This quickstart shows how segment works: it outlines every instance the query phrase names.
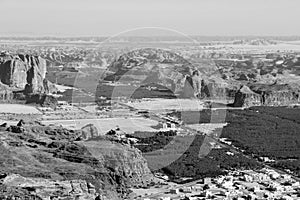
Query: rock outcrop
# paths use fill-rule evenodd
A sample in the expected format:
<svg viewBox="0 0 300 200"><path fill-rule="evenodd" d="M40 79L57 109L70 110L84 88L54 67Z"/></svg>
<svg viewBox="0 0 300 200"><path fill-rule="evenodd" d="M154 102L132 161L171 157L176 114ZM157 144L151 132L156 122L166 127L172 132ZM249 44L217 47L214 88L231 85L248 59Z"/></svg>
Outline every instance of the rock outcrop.
<svg viewBox="0 0 300 200"><path fill-rule="evenodd" d="M46 65L46 61L42 58L40 56L26 55L21 54L17 55L1 54L0 57L0 81L4 84L12 88L24 90L28 93L47 93L50 91L45 87Z"/></svg>
<svg viewBox="0 0 300 200"><path fill-rule="evenodd" d="M129 145L118 143L102 137L98 137L87 141L77 141L82 134L82 130L73 131L61 127L51 126L46 126L26 123L22 127L22 132L15 131L11 132L10 126L6 131L0 131L0 175L5 174L0 182L0 199L11 199L19 197L31 199L51 199L59 197L63 199L95 199L97 193L108 199L122 199L126 197L129 192L129 186L144 186L151 182L152 176L145 159L142 156L140 151Z"/></svg>
<svg viewBox="0 0 300 200"><path fill-rule="evenodd" d="M297 89L293 88L288 85L276 85L278 84L270 85L265 85L262 84L258 85L250 85L250 87L246 86L242 86L235 94L234 103L228 106L239 107L264 106L288 106L294 104L298 104L300 101L300 91Z"/></svg>
<svg viewBox="0 0 300 200"><path fill-rule="evenodd" d="M293 104L298 104L300 101L300 92L299 88L294 88L287 84L279 84L267 85L261 84L259 85L254 85L250 86L251 90L252 90L257 93L261 94L261 105L270 106L287 106Z"/></svg>
<svg viewBox="0 0 300 200"><path fill-rule="evenodd" d="M262 98L260 94L253 92L250 88L246 86L243 86L236 92L233 104L228 105L234 107L247 107L261 105L261 98Z"/></svg>

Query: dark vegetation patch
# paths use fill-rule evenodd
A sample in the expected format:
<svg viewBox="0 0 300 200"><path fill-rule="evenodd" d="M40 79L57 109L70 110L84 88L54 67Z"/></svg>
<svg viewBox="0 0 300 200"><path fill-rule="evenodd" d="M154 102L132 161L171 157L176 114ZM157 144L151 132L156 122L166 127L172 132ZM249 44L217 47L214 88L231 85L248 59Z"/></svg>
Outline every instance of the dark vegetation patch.
<svg viewBox="0 0 300 200"><path fill-rule="evenodd" d="M198 179L203 177L212 176L217 176L226 173L226 170L243 169L250 169L259 168L260 164L253 159L250 159L240 154L227 155L229 149L212 149L207 156L203 157L199 157L199 152L205 137L204 135L196 135L192 140L191 144L185 143L189 145L185 152L181 152L182 154L178 159L169 165L157 171L162 172L170 177L173 181L180 182L183 180L179 178L188 177L193 179L191 180ZM137 132L131 136L140 140L135 146L136 148L140 149L143 153L147 153L151 152L159 154L159 149L163 149L164 147L172 142L179 142L180 140L176 141L176 135L172 132L160 132L156 133L150 132ZM168 155L172 154L176 154L180 153L175 143L173 148L167 148L170 150L164 153L168 154L165 155L167 160ZM191 136L185 136L186 138ZM184 146L184 143L180 144Z"/></svg>
<svg viewBox="0 0 300 200"><path fill-rule="evenodd" d="M288 169L293 172L299 176L300 176L300 160L298 159L294 160L289 160L277 161L277 162L272 164L273 167L278 168L282 170Z"/></svg>
<svg viewBox="0 0 300 200"><path fill-rule="evenodd" d="M132 135L129 135L129 137L132 137L137 139L140 141L134 146L137 148L143 152L143 153L150 152L161 149L172 141L175 136L176 136L176 132L174 131L163 131L165 132L160 131L156 133L150 132L136 132Z"/></svg>
<svg viewBox="0 0 300 200"><path fill-rule="evenodd" d="M224 119L227 113L226 114L226 110L218 110L204 109L200 111L184 111L180 112L176 111L168 114L169 116L178 118L186 124L190 124L209 123L223 123L225 119Z"/></svg>
<svg viewBox="0 0 300 200"><path fill-rule="evenodd" d="M223 174L225 174L227 170L244 169L251 169L260 168L260 164L253 159L249 159L241 154L227 155L228 149L212 149L207 156L203 157L199 157L200 148L204 140L204 136L197 135L193 142L185 153L177 160L168 166L162 169L163 172L168 174L172 179L176 179L178 177L189 177L193 179L197 179L205 177L214 177Z"/></svg>
<svg viewBox="0 0 300 200"><path fill-rule="evenodd" d="M186 124L192 124L205 123L209 123L211 119L211 114L212 110L208 109L206 109L199 112L200 111L191 111L173 112L168 114L172 117L175 117L179 119L185 123Z"/></svg>
<svg viewBox="0 0 300 200"><path fill-rule="evenodd" d="M276 161L273 166L283 169L289 169L299 176L300 144L300 108L274 107L253 107L245 110L227 110L225 122L229 124L222 129L221 137L227 138L232 141L233 145L245 151L245 154L253 156L254 158L259 157L268 157ZM213 112L219 112L215 111L204 110L200 112L180 112L171 113L170 115L175 116L182 120L187 124L202 123L207 123L211 117Z"/></svg>
<svg viewBox="0 0 300 200"><path fill-rule="evenodd" d="M250 108L250 110L259 111L260 113L264 113L269 115L276 116L280 118L289 120L297 123L300 124L300 109L298 108L279 107L274 108L266 107L252 107L254 108Z"/></svg>
<svg viewBox="0 0 300 200"><path fill-rule="evenodd" d="M299 110L291 112L288 108L274 107L265 107L261 108L252 108L248 110L238 111L229 111L226 121L230 124L224 128L221 136L228 138L232 141L234 145L242 149L244 149L247 154L253 154L257 156L265 156L274 159L300 159L300 138L299 136L300 124L293 121L297 119L297 117ZM285 112L290 114L285 115ZM294 117L291 113L294 113Z"/></svg>

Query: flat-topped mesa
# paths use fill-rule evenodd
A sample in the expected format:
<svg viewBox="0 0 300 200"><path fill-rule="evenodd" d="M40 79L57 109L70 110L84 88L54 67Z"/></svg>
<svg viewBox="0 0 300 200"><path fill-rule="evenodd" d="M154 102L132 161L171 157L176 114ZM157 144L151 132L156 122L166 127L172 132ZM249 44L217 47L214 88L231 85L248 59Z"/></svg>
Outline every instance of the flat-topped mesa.
<svg viewBox="0 0 300 200"><path fill-rule="evenodd" d="M47 69L46 68L46 60L38 56L23 54L16 55L0 54L0 81L4 84L12 88L16 89L20 89L25 91L25 93L49 93L48 81L45 78Z"/></svg>

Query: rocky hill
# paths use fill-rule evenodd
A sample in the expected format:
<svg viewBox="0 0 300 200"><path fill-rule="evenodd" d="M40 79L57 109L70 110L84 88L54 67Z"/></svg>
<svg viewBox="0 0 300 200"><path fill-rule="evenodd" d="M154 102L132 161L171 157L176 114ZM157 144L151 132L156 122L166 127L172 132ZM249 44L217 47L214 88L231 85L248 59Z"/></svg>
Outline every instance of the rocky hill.
<svg viewBox="0 0 300 200"><path fill-rule="evenodd" d="M19 126L1 127L0 132L0 199L51 199L55 198L62 199L122 199L129 195L129 186L141 186L150 183L152 176L145 159L141 155L140 151L129 145L116 142L104 137L99 137L87 140L81 140L82 130L74 131L68 130L61 127L49 126L44 126L37 123L33 124L29 124L19 123Z"/></svg>
<svg viewBox="0 0 300 200"><path fill-rule="evenodd" d="M182 57L175 53L160 49L149 48L145 48L141 49L134 50L122 55L114 62L107 68L108 72L113 72L112 76L104 77L108 80L118 80L124 76L134 75L139 76L146 75L150 72L155 73L153 72L164 74L165 76L170 75L172 71L177 74L177 73L188 74L190 73L190 69L194 66ZM165 72L156 70L163 70L159 68L165 68ZM161 64L162 66L158 65Z"/></svg>
<svg viewBox="0 0 300 200"><path fill-rule="evenodd" d="M128 83L133 86L140 88L147 88L141 93L148 93L147 91L157 92L161 92L163 96L168 96L168 98L173 95L167 95L165 94L167 90L174 95L182 95L188 97L194 96L201 88L201 81L199 78L200 73L196 66L191 63L178 54L161 49L146 48L134 50L122 55L111 64L103 75L103 80L105 81L123 83ZM144 98L154 96L152 95L144 94ZM161 86L153 86L153 84L159 85Z"/></svg>

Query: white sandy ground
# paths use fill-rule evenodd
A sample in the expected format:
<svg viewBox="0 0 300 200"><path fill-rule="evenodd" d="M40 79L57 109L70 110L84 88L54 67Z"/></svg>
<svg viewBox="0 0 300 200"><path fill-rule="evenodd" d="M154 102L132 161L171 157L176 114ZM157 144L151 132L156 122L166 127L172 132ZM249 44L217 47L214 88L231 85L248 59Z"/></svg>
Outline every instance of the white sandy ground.
<svg viewBox="0 0 300 200"><path fill-rule="evenodd" d="M79 129L86 125L90 123L95 125L100 133L100 134L104 134L108 132L108 131L117 127L118 126L121 130L126 132L127 133L132 133L136 131L157 131L151 127L157 125L157 121L156 121L149 119L135 117L133 118L115 118L93 119L89 119L67 120L50 120L42 121L43 124L47 125L52 124L57 125L61 125L64 127L72 129Z"/></svg>
<svg viewBox="0 0 300 200"><path fill-rule="evenodd" d="M0 113L5 113L22 114L42 114L38 109L32 106L17 104L0 104Z"/></svg>
<svg viewBox="0 0 300 200"><path fill-rule="evenodd" d="M180 111L189 110L200 110L204 108L204 102L200 100L196 99L145 99L138 101L125 103L129 106L136 108L136 109L157 111L160 110L176 110Z"/></svg>
<svg viewBox="0 0 300 200"><path fill-rule="evenodd" d="M66 86L62 85L55 84L55 86L58 90L60 92L64 92L68 89L73 89L73 87Z"/></svg>
<svg viewBox="0 0 300 200"><path fill-rule="evenodd" d="M4 123L7 123L8 126L15 125L19 124L18 123L18 121L6 120L4 120L0 119L0 125Z"/></svg>
<svg viewBox="0 0 300 200"><path fill-rule="evenodd" d="M99 110L96 109L100 106L96 105L90 105L88 106L80 107L81 109L86 111L87 112L91 113L95 113Z"/></svg>
<svg viewBox="0 0 300 200"><path fill-rule="evenodd" d="M210 135L214 130L218 128L222 128L228 124L226 123L203 123L201 124L197 124L185 125L188 127L193 129L204 133L208 135Z"/></svg>

